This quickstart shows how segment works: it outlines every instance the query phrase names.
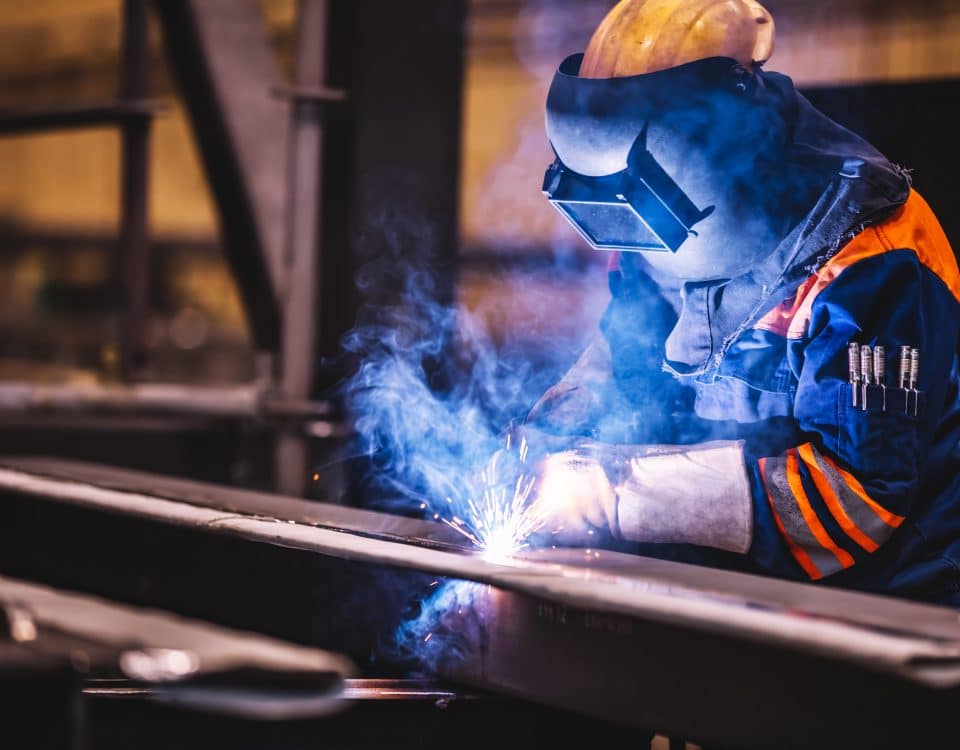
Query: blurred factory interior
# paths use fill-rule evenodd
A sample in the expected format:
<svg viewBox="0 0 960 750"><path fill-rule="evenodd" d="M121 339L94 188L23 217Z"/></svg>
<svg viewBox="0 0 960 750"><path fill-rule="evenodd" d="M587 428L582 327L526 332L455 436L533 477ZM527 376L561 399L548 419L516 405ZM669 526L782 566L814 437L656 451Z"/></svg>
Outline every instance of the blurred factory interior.
<svg viewBox="0 0 960 750"><path fill-rule="evenodd" d="M328 367L355 318L354 270L376 254L376 223L388 212L405 212L404 226L432 239L425 252L449 264L451 293L486 320L500 337L521 336L533 352L541 335L569 337L571 360L594 328L606 301L602 258L589 252L543 199L537 187L550 152L542 131L542 102L557 59L582 46L608 2L474 2L465 11L464 28L451 4L439 19L425 8L412 12L442 26L430 37L449 58L426 57L403 74L404 92L382 72L384 61L413 45L331 31L327 45L318 30L299 42L295 1L264 0L256 8L263 28L237 27L230 33L260 35L255 70L239 70L225 44L204 81L189 41L170 37L182 19L155 15L125 20L117 1L3 4L0 236L2 243L0 367L4 427L0 452L52 453L320 498L341 498L333 477L313 482L314 465L325 464L343 427L324 401L339 374ZM780 32L772 68L788 72L828 113L869 138L895 161L909 167L936 210L953 205L955 187L947 176L949 110L960 65L960 10L952 3L791 2L773 2ZM180 383L184 390L154 414L72 407L68 388L132 384ZM328 131L313 136L314 158L298 158L300 123L325 117ZM298 97L297 87L331 87L331 99ZM545 314L535 300L541 294L568 300ZM374 35L377 22L331 18L327 28L352 22ZM949 236L960 234L955 218L943 209ZM300 243L320 261L294 258ZM430 203L405 211L416 192ZM437 132L422 140L420 116ZM300 269L322 281L316 293ZM413 96L430 97L415 107L401 104ZM389 129L386 141L364 127ZM311 288L287 286L295 278Z"/></svg>
<svg viewBox="0 0 960 750"><path fill-rule="evenodd" d="M611 0L0 0L0 455L84 461L171 478L165 493L191 494L182 479L345 506L368 505L351 482L351 416L337 399L337 386L353 365L340 345L367 300L354 280L369 261L390 256L436 273L438 300L453 301L486 323L494 339L525 350L547 383L568 368L593 333L608 299L604 258L588 249L539 192L551 154L543 132L543 102L556 65L568 53L582 49ZM768 67L791 75L815 104L910 170L956 246L960 241L958 157L950 114L960 89L960 4L949 0L767 0L778 27L777 51ZM348 654L356 664L367 645L356 622L355 643L336 648L318 603L335 589L307 552L253 551L224 535L198 542L181 529L152 531L146 521L114 521L94 533L80 509L30 511L14 503L16 519L0 542L0 572ZM335 747L374 746L415 735L428 744L453 731L454 720L434 708L449 699L435 686L324 724L230 723L230 747L299 747L314 729L336 735ZM515 746L574 736L626 741L620 727L507 700L479 699L460 710L475 734L465 746L509 745L493 731L497 719L516 725ZM124 717L112 706L87 709L92 747L139 743L141 728L161 726L156 714L132 707ZM40 699L74 717L73 672L60 687L37 689ZM80 747L72 720L49 724L52 746ZM194 734L216 748L222 725L196 717ZM365 724L393 728L357 745ZM190 746L168 728L156 746ZM120 472L106 486L138 485ZM250 514L272 516L266 499ZM383 594L385 610L405 606ZM505 693L531 697L512 685Z"/></svg>

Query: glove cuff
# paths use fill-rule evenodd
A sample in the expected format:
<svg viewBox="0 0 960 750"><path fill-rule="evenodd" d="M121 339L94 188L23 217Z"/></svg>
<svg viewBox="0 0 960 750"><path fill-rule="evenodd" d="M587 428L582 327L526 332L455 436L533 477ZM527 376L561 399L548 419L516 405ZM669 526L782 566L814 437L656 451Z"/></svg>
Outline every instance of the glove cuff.
<svg viewBox="0 0 960 750"><path fill-rule="evenodd" d="M748 552L752 538L752 497L744 459L742 442L715 442L627 459L623 478L616 488L618 499L617 516L621 538L634 542L690 544L712 547L742 554Z"/></svg>

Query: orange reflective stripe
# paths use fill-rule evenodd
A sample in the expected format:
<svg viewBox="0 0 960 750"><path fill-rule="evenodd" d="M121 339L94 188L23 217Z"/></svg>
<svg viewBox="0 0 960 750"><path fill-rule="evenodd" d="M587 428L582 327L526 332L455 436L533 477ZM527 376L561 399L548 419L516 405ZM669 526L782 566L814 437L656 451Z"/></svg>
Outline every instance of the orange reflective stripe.
<svg viewBox="0 0 960 750"><path fill-rule="evenodd" d="M827 478L818 464L811 444L807 443L798 448L799 457L804 461L817 489L831 513L837 521L844 532L865 550L872 553L878 549L879 545L860 529L845 511L829 483Z"/></svg>
<svg viewBox="0 0 960 750"><path fill-rule="evenodd" d="M792 448L787 455L787 477L789 485L797 501L804 519L811 532L819 544L835 556L842 567L847 568L855 565L855 560L849 553L837 546L829 536L812 507L803 487L796 451Z"/></svg>
<svg viewBox="0 0 960 750"><path fill-rule="evenodd" d="M903 249L915 252L920 262L942 280L956 300L960 303L960 272L954 252L936 217L924 199L912 189L908 200L893 216L882 224L870 227L861 232L819 270L804 283L791 313L779 308L764 318L760 327L771 330L775 327L782 330L785 317L789 316L786 336L795 339L804 337L812 312L812 308L819 294L831 284L845 270L859 261L894 250Z"/></svg>
<svg viewBox="0 0 960 750"><path fill-rule="evenodd" d="M894 514L884 508L877 503L868 495L863 487L855 477L842 469L827 456L823 456L824 460L840 475L852 491L866 503L881 520L889 526L893 528L897 528L905 521L905 517Z"/></svg>
<svg viewBox="0 0 960 750"><path fill-rule="evenodd" d="M776 509L773 497L767 485L766 474L766 459L760 457L759 461L760 475L775 522L782 537L785 541L792 555L800 566L812 580L820 580L823 576L806 551L794 542L788 533Z"/></svg>

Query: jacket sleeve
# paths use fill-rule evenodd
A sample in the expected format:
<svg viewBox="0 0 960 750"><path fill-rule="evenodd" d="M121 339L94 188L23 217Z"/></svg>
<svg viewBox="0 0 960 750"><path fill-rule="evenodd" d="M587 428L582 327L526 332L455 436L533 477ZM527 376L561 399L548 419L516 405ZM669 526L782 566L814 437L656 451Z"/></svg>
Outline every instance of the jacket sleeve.
<svg viewBox="0 0 960 750"><path fill-rule="evenodd" d="M945 397L958 342L958 303L950 289L909 250L894 250L854 263L821 291L811 308L805 337L788 343L790 363L797 377L794 415L802 440L779 455L745 457L755 507L750 557L763 568L780 575L817 581L865 561L911 519L925 462ZM855 408L849 377L847 352L849 342L884 346L887 352L886 393L878 386L870 386L865 409L859 392ZM920 351L919 392L917 398L898 388L897 373L901 345L910 345Z"/></svg>
<svg viewBox="0 0 960 750"><path fill-rule="evenodd" d="M553 433L571 435L590 434L609 398L612 376L611 353L604 336L598 334L562 379L543 394L530 411L525 420L527 425Z"/></svg>

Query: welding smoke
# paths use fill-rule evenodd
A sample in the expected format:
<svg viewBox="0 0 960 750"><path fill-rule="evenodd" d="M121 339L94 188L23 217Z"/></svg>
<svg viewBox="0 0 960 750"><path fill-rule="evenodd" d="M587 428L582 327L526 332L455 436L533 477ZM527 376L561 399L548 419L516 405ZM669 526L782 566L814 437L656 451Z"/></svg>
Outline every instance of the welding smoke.
<svg viewBox="0 0 960 750"><path fill-rule="evenodd" d="M361 315L361 323L344 338L342 345L360 361L355 374L343 386L343 396L356 433L357 454L367 459L366 485L378 507L397 512L448 515L448 499L462 499L469 475L483 467L502 446L506 427L522 421L537 398L557 380L562 371L541 366L550 354L568 366L582 343L559 336L544 336L531 351L521 330L495 340L479 315L460 304L437 302L438 285L429 270L412 268L398 256L371 264L360 273L359 286L368 293L384 287L403 290L392 304L366 304ZM546 317L553 303L547 290L516 304L516 308L539 306Z"/></svg>
<svg viewBox="0 0 960 750"><path fill-rule="evenodd" d="M493 614L488 585L462 580L437 581L433 592L417 606L415 614L400 625L395 634L395 641L392 651L383 655L399 662L414 663L427 674L437 674L444 665L453 665L477 653L485 642L488 623Z"/></svg>

